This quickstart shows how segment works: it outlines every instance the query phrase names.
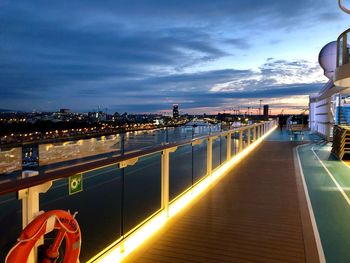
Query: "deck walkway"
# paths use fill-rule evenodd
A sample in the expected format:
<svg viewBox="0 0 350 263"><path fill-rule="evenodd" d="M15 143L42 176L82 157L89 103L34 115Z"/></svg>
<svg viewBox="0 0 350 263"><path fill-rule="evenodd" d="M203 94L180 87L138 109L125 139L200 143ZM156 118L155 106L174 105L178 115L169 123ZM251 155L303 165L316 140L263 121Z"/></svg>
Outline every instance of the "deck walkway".
<svg viewBox="0 0 350 263"><path fill-rule="evenodd" d="M213 188L211 189L190 207L181 212L170 221L165 228L158 233L144 245L128 257L125 262L234 262L319 262L317 251L303 188L301 181L294 163L293 149L299 142L277 141L265 141L247 158L241 162Z"/></svg>

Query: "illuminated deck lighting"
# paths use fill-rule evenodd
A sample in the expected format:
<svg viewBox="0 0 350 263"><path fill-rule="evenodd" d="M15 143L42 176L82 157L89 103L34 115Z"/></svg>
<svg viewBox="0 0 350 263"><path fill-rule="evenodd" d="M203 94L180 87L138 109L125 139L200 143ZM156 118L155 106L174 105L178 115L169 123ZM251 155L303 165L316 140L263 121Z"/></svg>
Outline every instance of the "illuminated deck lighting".
<svg viewBox="0 0 350 263"><path fill-rule="evenodd" d="M202 194L227 174L234 166L236 164L247 156L251 152L271 133L278 127L274 126L273 128L242 151L226 162L212 173L212 174L206 177L187 191L174 201L169 204L169 214L162 210L157 214L151 217L141 226L122 241L118 240L105 249L88 261L88 263L94 262L103 263L111 263L120 262L133 252L137 248L164 226L167 222L170 219L192 202L201 194Z"/></svg>

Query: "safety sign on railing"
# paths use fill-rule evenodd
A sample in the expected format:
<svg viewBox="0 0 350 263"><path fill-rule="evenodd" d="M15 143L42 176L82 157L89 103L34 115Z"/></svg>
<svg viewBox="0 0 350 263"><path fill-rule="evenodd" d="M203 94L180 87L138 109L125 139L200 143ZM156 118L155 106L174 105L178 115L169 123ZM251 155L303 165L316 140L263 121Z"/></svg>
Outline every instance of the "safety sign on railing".
<svg viewBox="0 0 350 263"><path fill-rule="evenodd" d="M83 178L82 173L80 173L69 177L69 195L70 195L83 191Z"/></svg>

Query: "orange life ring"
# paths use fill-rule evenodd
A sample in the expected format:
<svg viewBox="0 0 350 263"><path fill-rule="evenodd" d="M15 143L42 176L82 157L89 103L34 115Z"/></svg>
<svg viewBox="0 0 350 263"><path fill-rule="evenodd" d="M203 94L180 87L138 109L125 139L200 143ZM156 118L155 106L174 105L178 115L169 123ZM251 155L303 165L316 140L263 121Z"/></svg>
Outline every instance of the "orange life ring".
<svg viewBox="0 0 350 263"><path fill-rule="evenodd" d="M45 257L42 262L44 263L55 262L59 255L58 250L64 238L65 240L65 252L63 260L63 263L77 263L79 259L81 244L81 235L79 226L73 215L66 211L60 210L54 210L44 213L35 218L21 233L15 246L11 249L6 258L5 263L15 263L26 262L32 249L38 240L46 234L58 228L58 234L53 243L45 252Z"/></svg>

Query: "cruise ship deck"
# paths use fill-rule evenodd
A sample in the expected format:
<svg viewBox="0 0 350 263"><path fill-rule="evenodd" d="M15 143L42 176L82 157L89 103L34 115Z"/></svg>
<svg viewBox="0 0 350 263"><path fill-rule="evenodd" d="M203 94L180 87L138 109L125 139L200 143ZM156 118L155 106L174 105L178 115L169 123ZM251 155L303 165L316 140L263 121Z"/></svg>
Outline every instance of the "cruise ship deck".
<svg viewBox="0 0 350 263"><path fill-rule="evenodd" d="M250 155L229 171L227 175L196 202L171 220L168 226L127 258L125 262L320 262L313 228L299 169L295 162L295 155L294 148L301 143L300 135L292 137L285 131L278 130L272 134ZM314 136L305 135L305 140L315 140Z"/></svg>
<svg viewBox="0 0 350 263"><path fill-rule="evenodd" d="M344 262L350 261L349 245L350 195L349 165L331 155L330 145L320 137L307 131L299 134L277 129L274 121L269 121L188 140L164 145L107 159L103 159L75 166L62 167L33 177L25 177L14 181L2 179L0 187L1 230L2 234L0 255L3 259L14 244L27 216L35 216L33 206L27 206L24 202L31 202L46 211L57 209L79 211L77 218L81 229L82 243L80 262ZM84 182L83 191L67 195L68 178L80 173ZM45 188L38 199L29 196L42 187ZM52 235L43 242L50 242ZM32 259L28 262L37 262Z"/></svg>
<svg viewBox="0 0 350 263"><path fill-rule="evenodd" d="M190 262L207 263L226 262L243 263L254 262L337 263L350 262L350 28L346 29L334 40L334 32L349 22L333 10L336 1L225 1L108 1L102 4L92 1L67 3L53 6L48 0L37 4L1 3L4 31L0 52L3 51L1 82L0 143L0 263L40 263L44 262L83 263L175 263ZM349 3L337 0L339 8L350 15ZM316 51L322 46L317 58L326 79L315 65Z"/></svg>

